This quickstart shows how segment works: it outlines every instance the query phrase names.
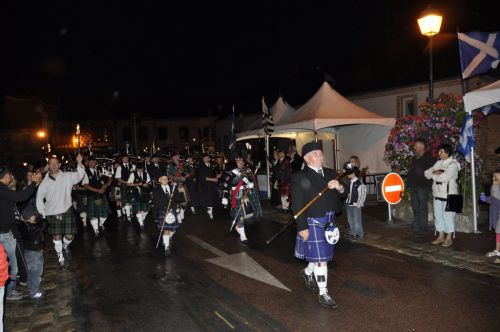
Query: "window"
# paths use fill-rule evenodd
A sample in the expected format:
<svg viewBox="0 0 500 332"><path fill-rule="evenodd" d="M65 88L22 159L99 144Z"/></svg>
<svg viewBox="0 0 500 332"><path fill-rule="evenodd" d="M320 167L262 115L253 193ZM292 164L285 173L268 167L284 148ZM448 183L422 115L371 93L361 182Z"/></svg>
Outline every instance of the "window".
<svg viewBox="0 0 500 332"><path fill-rule="evenodd" d="M132 139L131 134L131 128L129 127L123 127L122 130L122 139L125 141L130 141Z"/></svg>
<svg viewBox="0 0 500 332"><path fill-rule="evenodd" d="M179 126L179 139L183 139L188 140L189 138L189 128L185 126L181 126L180 128Z"/></svg>
<svg viewBox="0 0 500 332"><path fill-rule="evenodd" d="M397 98L397 117L399 118L404 117L408 115L417 115L418 113L417 102L417 95L415 94L407 94L409 95L405 95L399 96Z"/></svg>
<svg viewBox="0 0 500 332"><path fill-rule="evenodd" d="M159 127L158 130L158 140L167 140L168 138L168 131L166 127Z"/></svg>
<svg viewBox="0 0 500 332"><path fill-rule="evenodd" d="M148 127L147 127L142 126L138 128L138 140L141 141L146 141L148 140L148 136L149 132Z"/></svg>

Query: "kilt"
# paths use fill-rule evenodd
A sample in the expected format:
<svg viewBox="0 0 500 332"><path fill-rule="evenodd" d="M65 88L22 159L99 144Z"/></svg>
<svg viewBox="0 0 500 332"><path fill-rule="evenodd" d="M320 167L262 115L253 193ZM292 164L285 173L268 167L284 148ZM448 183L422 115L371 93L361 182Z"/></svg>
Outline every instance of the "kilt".
<svg viewBox="0 0 500 332"><path fill-rule="evenodd" d="M170 231L177 231L180 227L177 216L177 213L174 213L175 217L175 221L173 223L169 224L165 222L164 224L165 212L164 210L157 215L156 222L157 227L160 232L167 230Z"/></svg>
<svg viewBox="0 0 500 332"><path fill-rule="evenodd" d="M56 215L47 216L46 218L49 224L48 232L52 235L75 235L77 232L77 226L76 219L73 207L70 208L60 216L63 218L59 219Z"/></svg>
<svg viewBox="0 0 500 332"><path fill-rule="evenodd" d="M101 204L96 204L95 201L98 197L91 195L89 195L88 200L87 210L87 214L90 219L93 218L107 218L109 214L110 209L109 208L108 197L105 195L101 197Z"/></svg>
<svg viewBox="0 0 500 332"><path fill-rule="evenodd" d="M329 244L326 240L324 231L326 226L335 216L335 212L329 212L324 217L314 218L308 217L307 221L309 228L309 237L307 241L305 241L297 234L295 250L295 257L306 260L308 262L325 262L333 260L334 249L333 245Z"/></svg>
<svg viewBox="0 0 500 332"><path fill-rule="evenodd" d="M237 199L236 207L231 209L230 216L233 221L237 214L238 217L237 223L241 226L251 224L257 221L262 215L262 210L259 198L254 189L252 188L249 192L247 196L249 199L250 209L253 214L251 217L245 218L244 212L241 206L241 199Z"/></svg>
<svg viewBox="0 0 500 332"><path fill-rule="evenodd" d="M134 200L132 200L132 209L133 213L136 213L140 211L146 212L149 211L150 206L149 202L145 202L138 199Z"/></svg>
<svg viewBox="0 0 500 332"><path fill-rule="evenodd" d="M130 204L132 199L132 196L130 192L129 194L129 187L125 185L121 185L120 188L120 199L122 206L125 206L125 204Z"/></svg>

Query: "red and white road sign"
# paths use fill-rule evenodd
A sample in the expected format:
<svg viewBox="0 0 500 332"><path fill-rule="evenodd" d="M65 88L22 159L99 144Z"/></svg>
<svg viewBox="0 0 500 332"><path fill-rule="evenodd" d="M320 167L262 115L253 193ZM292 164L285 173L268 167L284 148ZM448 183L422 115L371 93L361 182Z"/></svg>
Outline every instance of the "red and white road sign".
<svg viewBox="0 0 500 332"><path fill-rule="evenodd" d="M404 182L400 175L396 173L388 173L383 180L381 189L383 197L388 204L396 204L401 201L404 190Z"/></svg>

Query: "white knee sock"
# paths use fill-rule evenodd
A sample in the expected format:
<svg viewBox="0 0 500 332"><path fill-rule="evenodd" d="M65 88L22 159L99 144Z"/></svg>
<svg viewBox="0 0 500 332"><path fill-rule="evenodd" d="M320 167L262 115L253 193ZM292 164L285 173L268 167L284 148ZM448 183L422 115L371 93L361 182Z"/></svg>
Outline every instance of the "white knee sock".
<svg viewBox="0 0 500 332"><path fill-rule="evenodd" d="M103 227L104 224L107 218L104 217L100 217L99 220L99 226L102 227Z"/></svg>
<svg viewBox="0 0 500 332"><path fill-rule="evenodd" d="M180 211L177 216L178 223L182 223L182 222L184 218L184 209L180 209Z"/></svg>
<svg viewBox="0 0 500 332"><path fill-rule="evenodd" d="M169 235L170 238L172 238L175 233L175 231L171 231Z"/></svg>
<svg viewBox="0 0 500 332"><path fill-rule="evenodd" d="M99 233L98 226L98 219L96 218L92 218L90 221L91 224L93 229L96 234Z"/></svg>
<svg viewBox="0 0 500 332"><path fill-rule="evenodd" d="M62 241L60 240L53 240L54 246L54 248L58 256L59 261L62 262L64 261L64 258L62 254L62 247L63 249Z"/></svg>
<svg viewBox="0 0 500 332"><path fill-rule="evenodd" d="M140 212L136 214L137 219L139 224L141 225L139 226L144 226L143 219L143 217L142 212Z"/></svg>
<svg viewBox="0 0 500 332"><path fill-rule="evenodd" d="M243 241L247 240L247 237L246 236L244 227L236 227L236 231L238 232L240 236L240 240Z"/></svg>
<svg viewBox="0 0 500 332"><path fill-rule="evenodd" d="M122 210L121 209L117 209L116 212L117 212L117 216L119 219L122 215Z"/></svg>
<svg viewBox="0 0 500 332"><path fill-rule="evenodd" d="M192 213L195 214L196 214L196 211L194 206L191 206L190 208Z"/></svg>
<svg viewBox="0 0 500 332"><path fill-rule="evenodd" d="M168 247L169 249L170 243L170 236L168 235L163 235L163 242L165 247L165 251Z"/></svg>
<svg viewBox="0 0 500 332"><path fill-rule="evenodd" d="M326 265L323 266L319 266L319 263L315 263L317 264L314 264L314 275L318 285L320 295L321 295L327 292L327 287L328 269Z"/></svg>
<svg viewBox="0 0 500 332"><path fill-rule="evenodd" d="M125 213L127 217L127 218L131 218L131 207L130 205L126 205L124 209L125 209Z"/></svg>
<svg viewBox="0 0 500 332"><path fill-rule="evenodd" d="M142 212L142 217L143 223L147 217L148 213L148 211L144 212Z"/></svg>
<svg viewBox="0 0 500 332"><path fill-rule="evenodd" d="M63 249L66 250L67 250L69 245L72 241L72 239L70 240L66 239L68 238L63 237Z"/></svg>
<svg viewBox="0 0 500 332"><path fill-rule="evenodd" d="M311 276L309 275L313 274L314 270L314 264L313 262L309 262L308 265L305 270L306 275Z"/></svg>
<svg viewBox="0 0 500 332"><path fill-rule="evenodd" d="M86 212L82 212L81 211L80 216L84 225L85 226L86 226L87 218L87 214Z"/></svg>
<svg viewBox="0 0 500 332"><path fill-rule="evenodd" d="M212 210L213 212L213 207L207 207L207 211L210 219L213 219L213 215Z"/></svg>
<svg viewBox="0 0 500 332"><path fill-rule="evenodd" d="M284 209L288 209L289 207L288 197L282 195L281 198L282 208Z"/></svg>

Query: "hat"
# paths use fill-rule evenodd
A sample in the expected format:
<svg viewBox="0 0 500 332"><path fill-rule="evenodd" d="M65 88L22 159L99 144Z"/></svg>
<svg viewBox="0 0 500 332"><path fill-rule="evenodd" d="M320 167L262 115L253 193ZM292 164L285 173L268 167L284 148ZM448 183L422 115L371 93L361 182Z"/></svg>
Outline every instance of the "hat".
<svg viewBox="0 0 500 332"><path fill-rule="evenodd" d="M0 179L1 179L8 173L10 173L10 169L6 166L2 166L4 165L0 166Z"/></svg>
<svg viewBox="0 0 500 332"><path fill-rule="evenodd" d="M302 148L302 155L304 156L308 153L317 150L322 150L321 145L319 142L312 141L310 142L305 144Z"/></svg>
<svg viewBox="0 0 500 332"><path fill-rule="evenodd" d="M163 177L167 176L168 177L167 173L162 171L161 171L158 176L158 180Z"/></svg>
<svg viewBox="0 0 500 332"><path fill-rule="evenodd" d="M137 169L144 169L144 163L142 162L137 162L139 163L135 163L137 164L135 165Z"/></svg>
<svg viewBox="0 0 500 332"><path fill-rule="evenodd" d="M96 159L96 157L92 155L87 157L87 161L95 161Z"/></svg>

